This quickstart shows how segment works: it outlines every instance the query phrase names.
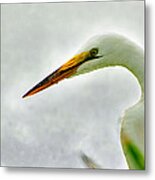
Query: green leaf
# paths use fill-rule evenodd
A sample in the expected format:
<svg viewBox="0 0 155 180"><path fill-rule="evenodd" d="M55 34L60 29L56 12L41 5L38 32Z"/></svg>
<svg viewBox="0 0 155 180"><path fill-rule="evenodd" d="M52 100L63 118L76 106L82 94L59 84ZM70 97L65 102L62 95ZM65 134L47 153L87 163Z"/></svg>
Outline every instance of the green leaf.
<svg viewBox="0 0 155 180"><path fill-rule="evenodd" d="M123 146L126 158L128 164L130 169L143 170L145 169L145 162L143 154L137 146L125 135L124 134L123 141Z"/></svg>

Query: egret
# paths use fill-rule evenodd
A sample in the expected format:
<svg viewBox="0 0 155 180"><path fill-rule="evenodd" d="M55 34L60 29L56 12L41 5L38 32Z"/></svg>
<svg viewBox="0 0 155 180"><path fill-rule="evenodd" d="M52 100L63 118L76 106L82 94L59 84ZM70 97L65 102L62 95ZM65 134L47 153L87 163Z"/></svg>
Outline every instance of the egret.
<svg viewBox="0 0 155 180"><path fill-rule="evenodd" d="M127 162L130 169L145 169L144 162L144 54L142 49L136 44L127 38L121 35L115 34L108 34L96 36L89 40L72 59L68 61L63 65L32 88L22 98L33 95L46 88L57 83L63 79L72 77L99 69L112 66L121 66L127 68L137 79L141 89L141 96L138 102L137 102L131 107L124 111L123 115L121 116L120 131L120 140L125 157ZM87 157L85 154L83 157Z"/></svg>

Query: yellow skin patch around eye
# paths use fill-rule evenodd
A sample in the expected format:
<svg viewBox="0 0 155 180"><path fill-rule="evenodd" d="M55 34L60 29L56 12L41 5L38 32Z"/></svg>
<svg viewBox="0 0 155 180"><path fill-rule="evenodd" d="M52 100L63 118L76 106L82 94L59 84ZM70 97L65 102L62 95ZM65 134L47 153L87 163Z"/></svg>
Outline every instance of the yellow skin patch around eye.
<svg viewBox="0 0 155 180"><path fill-rule="evenodd" d="M90 57L91 57L89 50L88 52L83 52L79 54L74 56L73 58L68 61L55 71L40 82L27 92L23 97L24 98L28 96L34 95L35 94L40 91L41 91L46 88L57 83L62 80L69 77L75 73L79 66L83 63Z"/></svg>

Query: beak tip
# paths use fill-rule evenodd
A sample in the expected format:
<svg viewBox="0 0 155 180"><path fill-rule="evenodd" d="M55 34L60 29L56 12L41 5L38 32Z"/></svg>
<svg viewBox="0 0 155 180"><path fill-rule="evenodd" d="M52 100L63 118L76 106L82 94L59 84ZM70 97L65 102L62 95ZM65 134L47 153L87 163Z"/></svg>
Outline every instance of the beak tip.
<svg viewBox="0 0 155 180"><path fill-rule="evenodd" d="M27 97L29 95L27 93L22 96L23 99Z"/></svg>
<svg viewBox="0 0 155 180"><path fill-rule="evenodd" d="M22 96L23 100L26 96L24 95Z"/></svg>

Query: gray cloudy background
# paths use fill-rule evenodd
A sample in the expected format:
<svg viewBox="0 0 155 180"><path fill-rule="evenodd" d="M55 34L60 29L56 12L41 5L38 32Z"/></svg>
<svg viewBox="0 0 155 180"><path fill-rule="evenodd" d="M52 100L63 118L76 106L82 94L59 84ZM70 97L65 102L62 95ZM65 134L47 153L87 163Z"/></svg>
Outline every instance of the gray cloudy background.
<svg viewBox="0 0 155 180"><path fill-rule="evenodd" d="M84 152L99 164L102 168L127 168L127 166L122 152L119 140L119 129L120 117L124 109L135 103L138 99L140 95L139 85L133 75L124 68L107 68L66 80L36 95L26 99L20 98L23 94L38 82L66 61L71 58L88 39L95 35L102 34L109 32L117 32L124 35L133 40L143 48L144 27L144 22L143 1L136 1L120 2L60 3L28 4L3 4L1 10L1 93L2 97L1 108L1 131L2 135L1 140L2 166L64 167L81 168L86 167L80 157L80 151Z"/></svg>

